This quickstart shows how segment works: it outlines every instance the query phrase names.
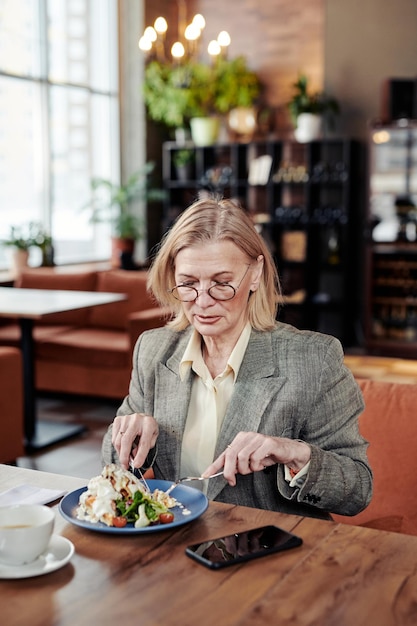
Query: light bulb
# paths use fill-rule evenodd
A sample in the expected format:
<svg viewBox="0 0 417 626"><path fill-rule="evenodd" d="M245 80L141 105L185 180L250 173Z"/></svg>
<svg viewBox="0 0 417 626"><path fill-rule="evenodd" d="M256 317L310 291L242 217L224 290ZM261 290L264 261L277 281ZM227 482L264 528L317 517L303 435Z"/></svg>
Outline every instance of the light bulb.
<svg viewBox="0 0 417 626"><path fill-rule="evenodd" d="M152 49L152 42L148 39L143 36L139 39L138 45L140 50L146 52Z"/></svg>
<svg viewBox="0 0 417 626"><path fill-rule="evenodd" d="M186 27L184 35L186 39L190 41L194 41L198 39L201 33L201 31L193 22Z"/></svg>
<svg viewBox="0 0 417 626"><path fill-rule="evenodd" d="M168 26L166 19L163 17L158 17L155 21L154 23L154 27L155 31L159 34L163 34L167 32Z"/></svg>
<svg viewBox="0 0 417 626"><path fill-rule="evenodd" d="M196 14L193 18L192 22L196 27L200 29L200 31L204 29L206 24L204 17L200 14Z"/></svg>
<svg viewBox="0 0 417 626"><path fill-rule="evenodd" d="M185 53L184 47L182 43L180 42L175 42L172 47L171 49L171 53L172 55L175 59L179 59L183 57Z"/></svg>
<svg viewBox="0 0 417 626"><path fill-rule="evenodd" d="M220 54L221 52L221 48L217 40L211 40L208 46L208 53L212 56L216 56Z"/></svg>
<svg viewBox="0 0 417 626"><path fill-rule="evenodd" d="M225 47L225 46L229 46L231 42L230 34L226 31L221 31L218 36L217 40L220 46Z"/></svg>
<svg viewBox="0 0 417 626"><path fill-rule="evenodd" d="M144 37L148 40L152 42L155 42L157 38L157 34L154 28L150 26L145 29L143 36Z"/></svg>

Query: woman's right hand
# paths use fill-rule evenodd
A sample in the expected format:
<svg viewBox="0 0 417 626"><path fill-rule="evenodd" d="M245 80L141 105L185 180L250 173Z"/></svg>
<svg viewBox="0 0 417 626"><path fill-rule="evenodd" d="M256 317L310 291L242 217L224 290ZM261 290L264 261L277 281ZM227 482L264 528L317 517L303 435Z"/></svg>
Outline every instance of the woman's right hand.
<svg viewBox="0 0 417 626"><path fill-rule="evenodd" d="M129 415L118 416L113 420L112 435L112 443L119 457L121 465L124 469L128 469L131 463L136 468L142 467L150 450L155 446L159 431L158 425L154 417L143 413L137 413Z"/></svg>

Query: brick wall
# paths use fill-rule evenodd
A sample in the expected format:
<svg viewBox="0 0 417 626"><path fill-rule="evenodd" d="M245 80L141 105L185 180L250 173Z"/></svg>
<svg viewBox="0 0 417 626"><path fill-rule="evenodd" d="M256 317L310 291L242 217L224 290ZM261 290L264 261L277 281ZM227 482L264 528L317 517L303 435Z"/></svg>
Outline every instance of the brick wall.
<svg viewBox="0 0 417 626"><path fill-rule="evenodd" d="M310 77L312 88L322 88L324 80L324 0L268 0L262 3L257 0L188 0L187 4L188 20L197 12L202 13L207 21L201 48L206 50L209 39L215 39L221 30L227 30L231 37L230 55L234 57L241 54L246 56L251 67L258 72L266 87L266 99L269 105L276 109L276 124L281 128L288 127L289 121L285 105L291 96L292 85L301 70ZM157 15L162 14L170 21L175 23L177 19L176 4L175 0L154 0L146 2L146 23L151 24Z"/></svg>

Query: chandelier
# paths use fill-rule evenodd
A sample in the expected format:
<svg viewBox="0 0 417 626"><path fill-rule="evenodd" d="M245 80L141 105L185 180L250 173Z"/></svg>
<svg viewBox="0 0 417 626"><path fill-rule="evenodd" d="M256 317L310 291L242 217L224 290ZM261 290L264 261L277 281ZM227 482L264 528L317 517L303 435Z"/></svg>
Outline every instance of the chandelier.
<svg viewBox="0 0 417 626"><path fill-rule="evenodd" d="M206 24L204 17L200 14L195 14L191 22L187 22L186 11L186 4L185 0L178 0L178 13L177 40L172 45L169 53L167 49L167 43L166 38L169 27L167 21L164 17L157 17L153 26L146 27L144 32L138 43L139 49L146 53L149 58L154 58L162 63L168 63L171 61L178 62L184 59L196 59L199 53L200 41L201 36ZM210 41L208 45L207 52L213 60L217 57L221 56L226 57L228 47L231 42L230 36L227 31L221 31L215 40Z"/></svg>

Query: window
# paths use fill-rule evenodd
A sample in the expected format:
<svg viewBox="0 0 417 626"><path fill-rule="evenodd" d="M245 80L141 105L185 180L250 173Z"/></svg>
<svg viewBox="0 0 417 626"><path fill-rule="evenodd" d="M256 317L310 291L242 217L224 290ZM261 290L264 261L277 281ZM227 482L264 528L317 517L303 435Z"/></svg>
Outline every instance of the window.
<svg viewBox="0 0 417 626"><path fill-rule="evenodd" d="M109 226L91 224L89 211L83 209L90 197L90 179L97 176L118 181L120 174L117 14L117 0L0 0L0 240L7 237L11 226L25 225L31 222L41 222L53 238L56 263L66 263L101 259L110 257ZM0 267L7 267L7 249L0 245ZM30 264L39 264L34 248L30 260Z"/></svg>

